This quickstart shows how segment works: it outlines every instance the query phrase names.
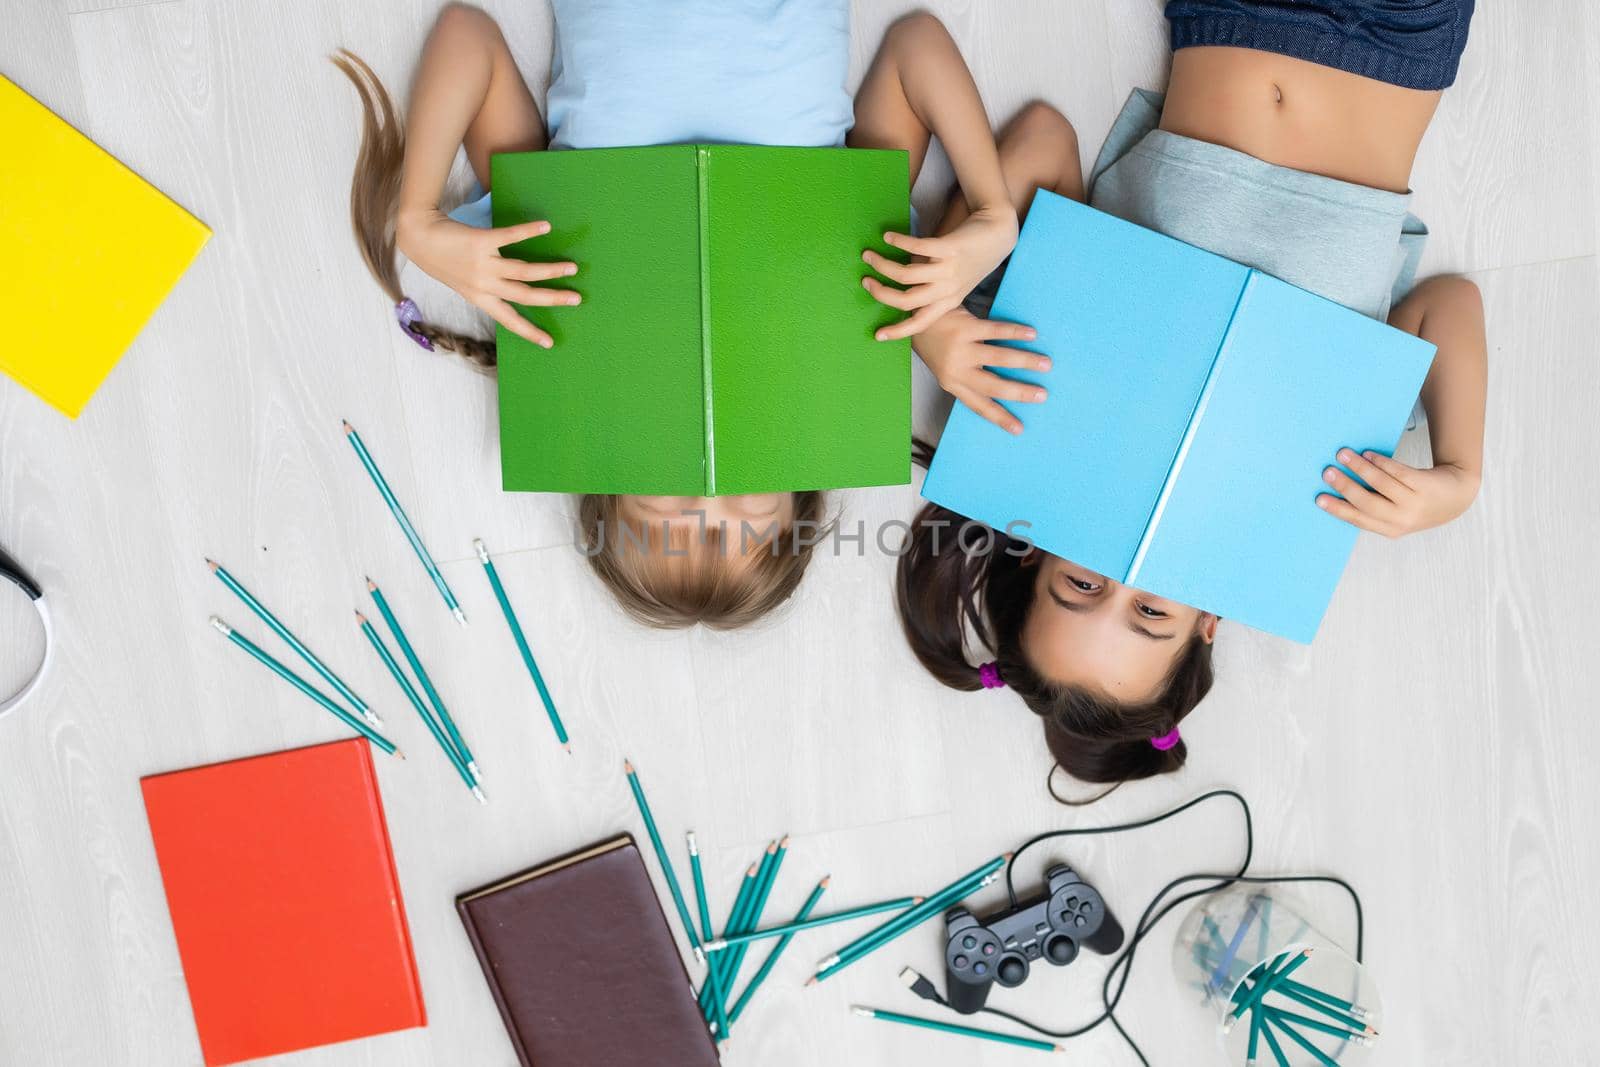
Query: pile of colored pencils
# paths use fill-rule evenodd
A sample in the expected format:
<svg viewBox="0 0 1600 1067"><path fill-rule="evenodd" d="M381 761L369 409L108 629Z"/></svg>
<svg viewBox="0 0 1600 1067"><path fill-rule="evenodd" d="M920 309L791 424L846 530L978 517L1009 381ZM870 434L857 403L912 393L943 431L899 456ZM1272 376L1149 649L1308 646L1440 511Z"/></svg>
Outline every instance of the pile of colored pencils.
<svg viewBox="0 0 1600 1067"><path fill-rule="evenodd" d="M481 787L482 774L472 753L384 594L374 581L367 578L367 589L385 624L427 698L427 705L368 619L359 610L355 614L360 629L463 782L481 804L487 801Z"/></svg>
<svg viewBox="0 0 1600 1067"><path fill-rule="evenodd" d="M999 871L1010 861L1010 854L1005 854L990 861L922 900L917 905L857 939L820 962L808 985L826 980L917 927L937 917L942 917L950 907L990 884L999 877Z"/></svg>
<svg viewBox="0 0 1600 1067"><path fill-rule="evenodd" d="M206 563L215 576L347 702L348 708L340 704L216 616L211 616L210 625L233 643L384 752L404 759L403 753L377 730L383 726L382 721L359 696L334 673L237 579L218 563L208 559Z"/></svg>
<svg viewBox="0 0 1600 1067"><path fill-rule="evenodd" d="M676 913L697 959L707 968L698 999L708 1026L718 1042L726 1042L732 1026L745 1011L757 989L764 983L795 936L801 932L886 912L915 913L926 901L917 897L893 900L817 917L811 915L832 881L827 876L820 880L790 923L764 928L760 925L791 841L787 836L770 844L760 859L748 868L720 935L714 929L697 838L691 830L686 836L698 922L690 914L689 907L632 761L624 763L627 780L668 888ZM755 942L775 939L776 943L737 998L733 996L747 951Z"/></svg>
<svg viewBox="0 0 1600 1067"><path fill-rule="evenodd" d="M1374 1014L1367 1008L1290 977L1312 956L1312 948L1286 951L1255 966L1232 993L1233 1008L1223 1026L1226 1034L1243 1019L1249 1027L1246 1064L1256 1066L1263 1044L1277 1067L1289 1067L1291 1061L1285 1050L1297 1047L1321 1067L1337 1067L1338 1058L1348 1046L1369 1047L1379 1033L1369 1024Z"/></svg>

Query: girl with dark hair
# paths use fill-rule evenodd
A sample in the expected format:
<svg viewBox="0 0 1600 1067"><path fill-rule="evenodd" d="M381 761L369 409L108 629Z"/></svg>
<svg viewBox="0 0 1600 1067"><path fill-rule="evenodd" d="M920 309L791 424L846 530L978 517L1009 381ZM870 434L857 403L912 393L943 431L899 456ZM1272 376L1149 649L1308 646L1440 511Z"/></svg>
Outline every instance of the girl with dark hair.
<svg viewBox="0 0 1600 1067"><path fill-rule="evenodd" d="M1291 5L1243 0L1172 0L1167 6L1175 52L1167 95L1135 92L1113 127L1093 172L1092 206L1279 277L1433 342L1439 351L1420 395L1432 450L1432 465L1417 468L1372 452L1329 455L1319 507L1360 528L1394 538L1449 522L1471 506L1481 478L1487 359L1481 300L1471 281L1446 277L1411 285L1426 230L1409 212L1409 177L1417 149L1464 49L1474 0L1311 0ZM955 537L967 519L929 503L917 517L896 577L899 611L911 648L928 670L947 685L964 690L1010 686L1043 721L1046 742L1061 767L1080 780L1113 783L1179 770L1188 754L1178 726L1212 688L1211 651L1219 620L1207 612L1129 587L1010 537ZM972 326L993 290L987 281L964 308L950 312L917 339L918 350L948 392L1012 433L1023 429L1000 390L1017 386L984 368L1017 365L982 342ZM1075 145L1057 145L1071 172L1036 158L1021 170L1001 143L1009 187L1032 182L1082 200ZM960 222L959 200L944 224Z"/></svg>

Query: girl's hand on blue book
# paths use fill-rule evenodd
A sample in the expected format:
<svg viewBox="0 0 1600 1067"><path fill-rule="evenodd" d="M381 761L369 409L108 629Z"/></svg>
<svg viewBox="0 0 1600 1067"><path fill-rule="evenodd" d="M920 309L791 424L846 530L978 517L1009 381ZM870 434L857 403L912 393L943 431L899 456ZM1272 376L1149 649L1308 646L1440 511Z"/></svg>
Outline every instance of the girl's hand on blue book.
<svg viewBox="0 0 1600 1067"><path fill-rule="evenodd" d="M991 367L1048 371L1052 364L1048 357L1016 349L993 346L990 341L1032 341L1037 333L1028 326L979 318L959 306L921 333L913 347L936 377L941 387L977 414L1010 433L1021 434L1022 423L996 401L1036 403L1046 400L1046 391L1037 385L1006 379L985 369Z"/></svg>
<svg viewBox="0 0 1600 1067"><path fill-rule="evenodd" d="M1010 254L1018 238L1017 214L1008 206L1001 210L984 209L973 213L951 232L941 237L921 238L890 232L883 237L888 244L912 253L915 261L903 265L868 249L862 257L873 270L905 288L896 288L869 276L863 279L863 285L876 300L893 308L911 313L906 320L876 332L878 341L902 339L922 332L960 304L962 300Z"/></svg>
<svg viewBox="0 0 1600 1067"><path fill-rule="evenodd" d="M1429 468L1415 468L1371 450L1359 455L1345 448L1335 458L1355 474L1360 482L1335 465L1324 469L1323 478L1339 495L1323 494L1316 498L1317 504L1334 516L1364 530L1395 538L1448 523L1466 511L1476 496L1481 476L1454 464L1442 464Z"/></svg>
<svg viewBox="0 0 1600 1067"><path fill-rule="evenodd" d="M541 347L552 347L550 335L529 322L510 305L563 306L580 304L580 295L569 290L542 288L535 284L575 275L578 267L572 262L532 263L500 255L501 248L550 233L550 224L544 220L495 229L479 229L452 220L437 210L418 215L401 215L397 225L397 244L405 255L426 273L446 285L510 331Z"/></svg>

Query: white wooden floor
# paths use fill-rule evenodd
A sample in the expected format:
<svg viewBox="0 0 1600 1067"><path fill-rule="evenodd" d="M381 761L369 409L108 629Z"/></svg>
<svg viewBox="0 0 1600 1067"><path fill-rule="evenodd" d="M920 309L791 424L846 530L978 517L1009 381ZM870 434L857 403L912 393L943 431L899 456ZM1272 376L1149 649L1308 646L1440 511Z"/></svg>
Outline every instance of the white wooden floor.
<svg viewBox="0 0 1600 1067"><path fill-rule="evenodd" d="M205 617L244 614L201 563L208 554L228 564L365 695L390 692L348 616L371 572L401 605L490 776L492 807L471 804L403 707L383 704L413 760L381 763L382 788L429 1009L429 1028L284 1058L295 1065L513 1064L514 1058L451 904L457 891L636 823L619 764L636 760L669 838L698 829L720 908L768 837L796 835L774 907L791 911L818 876L832 872L834 906L927 890L1039 830L1150 814L1215 784L1238 786L1256 803L1262 868L1339 871L1362 887L1368 907L1368 953L1389 1007L1377 1062L1398 1065L1595 1063L1600 732L1600 567L1594 558L1600 519L1600 288L1595 219L1600 190L1600 19L1583 0L1484 0L1457 87L1447 96L1416 173L1417 207L1434 229L1429 267L1470 272L1488 300L1493 365L1486 489L1464 522L1397 544L1363 540L1314 650L1230 628L1220 640L1218 690L1186 727L1193 757L1181 777L1129 788L1085 813L1058 809L1042 790L1048 763L1033 719L1011 695L952 695L925 678L902 646L888 593L894 561L878 553L817 560L792 610L766 629L733 635L643 633L618 616L574 553L565 501L500 494L492 385L405 342L347 237L345 199L357 127L353 94L323 57L339 44L356 48L398 89L405 84L437 0L0 0L0 69L210 223L216 238L77 424L0 380L0 538L49 588L63 643L50 690L0 728L0 1064L197 1065L198 1048L137 786L139 775L338 737L337 726L219 640ZM1166 48L1157 0L944 0L932 4L963 44L997 121L1036 96L1067 112L1091 157L1129 88L1161 83ZM764 1067L1013 1063L1028 1055L853 1019L850 1002L919 1011L893 978L905 962L938 974L940 936L932 926L819 989L800 988L809 965L842 938L802 939L737 1031L728 1061ZM1231 863L1239 836L1219 811L1177 828L1062 849L1127 916L1170 876ZM1209 1063L1206 1018L1175 990L1164 931L1141 960L1122 1016L1159 1065ZM494 549L574 733L575 759L553 745L469 544L478 535ZM441 560L474 625L452 623L340 436L340 418L355 422ZM1065 1025L1093 1013L1102 963L1091 958L1002 999ZM538 1L493 0L533 84L546 80L551 16ZM0 690L24 674L40 642L20 597L0 595ZM917 499L910 488L843 495L845 523L909 518ZM905 0L857 0L856 76ZM1075 1063L1131 1063L1115 1036L1102 1032L1074 1044ZM1327 933L1347 930L1340 900L1313 905ZM417 274L411 288L431 312L442 293Z"/></svg>

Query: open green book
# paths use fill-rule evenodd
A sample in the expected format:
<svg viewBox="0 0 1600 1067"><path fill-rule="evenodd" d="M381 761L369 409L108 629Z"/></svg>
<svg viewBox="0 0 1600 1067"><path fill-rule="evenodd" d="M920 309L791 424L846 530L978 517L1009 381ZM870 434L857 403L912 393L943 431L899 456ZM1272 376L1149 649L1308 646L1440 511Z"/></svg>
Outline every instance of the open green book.
<svg viewBox="0 0 1600 1067"><path fill-rule="evenodd" d="M903 316L874 302L861 285L865 247L902 258L881 241L885 230L909 231L906 153L868 150L685 145L656 147L503 154L492 158L493 215L496 227L548 218L554 232L503 250L507 256L540 261L572 260L580 269L570 285L584 296L578 307L520 309L555 340L549 351L497 329L503 485L506 490L701 496L905 484L910 478L910 344L874 341L873 331Z"/></svg>

